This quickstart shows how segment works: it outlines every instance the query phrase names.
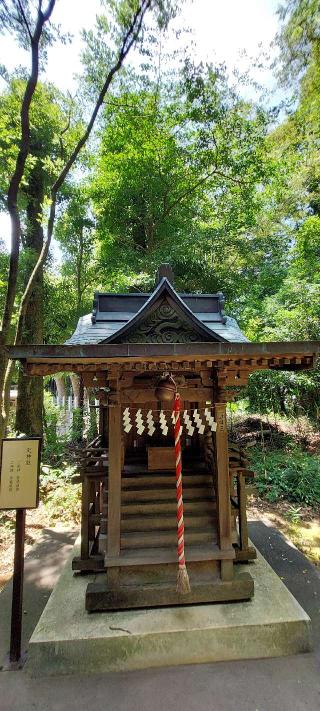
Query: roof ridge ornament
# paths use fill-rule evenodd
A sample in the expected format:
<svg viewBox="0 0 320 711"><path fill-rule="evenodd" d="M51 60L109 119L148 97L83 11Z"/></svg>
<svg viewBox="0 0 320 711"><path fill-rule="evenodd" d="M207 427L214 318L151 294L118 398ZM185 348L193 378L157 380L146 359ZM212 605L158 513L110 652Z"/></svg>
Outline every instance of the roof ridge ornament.
<svg viewBox="0 0 320 711"><path fill-rule="evenodd" d="M224 292L219 291L216 295L218 296L219 300L219 305L220 313L222 317L222 322L225 323L227 322L227 318L225 314L224 308L225 304L225 297L223 293Z"/></svg>
<svg viewBox="0 0 320 711"><path fill-rule="evenodd" d="M163 278L166 278L173 287L174 283L174 274L171 265L168 263L163 263L159 266L156 277L155 285L156 287L160 283Z"/></svg>
<svg viewBox="0 0 320 711"><path fill-rule="evenodd" d="M96 322L97 313L99 305L99 293L100 292L96 291L94 293L93 303L93 307L92 311L91 320L92 324L95 324Z"/></svg>

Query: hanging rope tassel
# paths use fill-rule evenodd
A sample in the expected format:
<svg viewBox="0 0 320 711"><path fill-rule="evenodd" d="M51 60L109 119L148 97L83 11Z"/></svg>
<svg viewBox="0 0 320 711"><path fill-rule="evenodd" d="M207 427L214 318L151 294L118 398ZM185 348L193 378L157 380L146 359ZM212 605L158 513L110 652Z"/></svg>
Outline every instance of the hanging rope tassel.
<svg viewBox="0 0 320 711"><path fill-rule="evenodd" d="M177 509L177 525L178 547L178 564L179 566L177 580L177 592L180 594L188 594L191 590L185 561L184 544L184 529L183 506L182 483L181 443L180 440L181 431L180 416L180 395L176 392L174 403L174 426L175 448L176 476L176 487Z"/></svg>

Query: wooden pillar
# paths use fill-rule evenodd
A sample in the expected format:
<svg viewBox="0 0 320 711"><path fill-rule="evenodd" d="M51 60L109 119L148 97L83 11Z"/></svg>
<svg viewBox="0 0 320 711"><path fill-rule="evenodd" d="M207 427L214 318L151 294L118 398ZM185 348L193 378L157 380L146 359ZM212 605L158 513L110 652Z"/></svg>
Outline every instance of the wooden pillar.
<svg viewBox="0 0 320 711"><path fill-rule="evenodd" d="M216 438L216 484L217 528L219 548L223 551L232 548L231 513L230 508L230 484L229 471L228 448L228 440L226 416L226 403L215 403L215 419L217 423ZM223 580L230 580L233 576L233 560L221 560L221 576Z"/></svg>
<svg viewBox="0 0 320 711"><path fill-rule="evenodd" d="M239 511L239 526L240 548L242 550L247 550L249 546L248 535L248 528L246 508L247 499L246 490L246 483L244 474L241 472L239 472L237 478L237 492Z"/></svg>
<svg viewBox="0 0 320 711"><path fill-rule="evenodd" d="M120 552L120 532L121 514L121 408L120 404L110 402L109 409L109 458L108 481L108 525L107 554L111 557L117 557Z"/></svg>
<svg viewBox="0 0 320 711"><path fill-rule="evenodd" d="M88 479L83 472L82 491L81 528L81 559L86 560L89 558L89 484Z"/></svg>

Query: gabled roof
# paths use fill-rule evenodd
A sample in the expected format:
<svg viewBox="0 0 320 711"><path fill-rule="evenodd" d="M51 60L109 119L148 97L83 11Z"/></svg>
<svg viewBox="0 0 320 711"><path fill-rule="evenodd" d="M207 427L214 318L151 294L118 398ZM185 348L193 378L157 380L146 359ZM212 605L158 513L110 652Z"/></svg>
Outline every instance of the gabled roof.
<svg viewBox="0 0 320 711"><path fill-rule="evenodd" d="M179 330L186 328L189 330L190 340L201 342L222 341L226 340L221 336L216 334L198 319L177 293L166 277L163 277L153 293L146 302L134 316L121 328L114 334L104 341L107 343L116 342L126 342L134 336L139 327L147 322L148 317L154 315L157 309L160 309L158 318L161 318L161 306L163 313L163 320L161 325L167 325L169 319L171 319L171 332L174 337L175 334L177 343L179 339ZM151 323L148 331L152 330ZM191 336L193 331L194 337Z"/></svg>
<svg viewBox="0 0 320 711"><path fill-rule="evenodd" d="M163 277L152 294L112 294L98 293L94 294L93 313L80 318L75 332L65 344L96 344L100 343L153 342L244 342L248 340L240 330L235 320L225 316L223 311L224 299L221 293L211 295L193 294L178 294L168 279Z"/></svg>

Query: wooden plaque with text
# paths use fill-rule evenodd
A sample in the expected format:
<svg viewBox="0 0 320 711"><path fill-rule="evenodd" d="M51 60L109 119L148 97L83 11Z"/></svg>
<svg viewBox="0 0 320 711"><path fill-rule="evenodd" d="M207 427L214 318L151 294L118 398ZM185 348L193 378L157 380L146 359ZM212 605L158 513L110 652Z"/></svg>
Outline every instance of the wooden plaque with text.
<svg viewBox="0 0 320 711"><path fill-rule="evenodd" d="M39 478L40 464L41 442L40 438L13 438L2 440L1 453L0 486L0 509L37 508L39 500Z"/></svg>

